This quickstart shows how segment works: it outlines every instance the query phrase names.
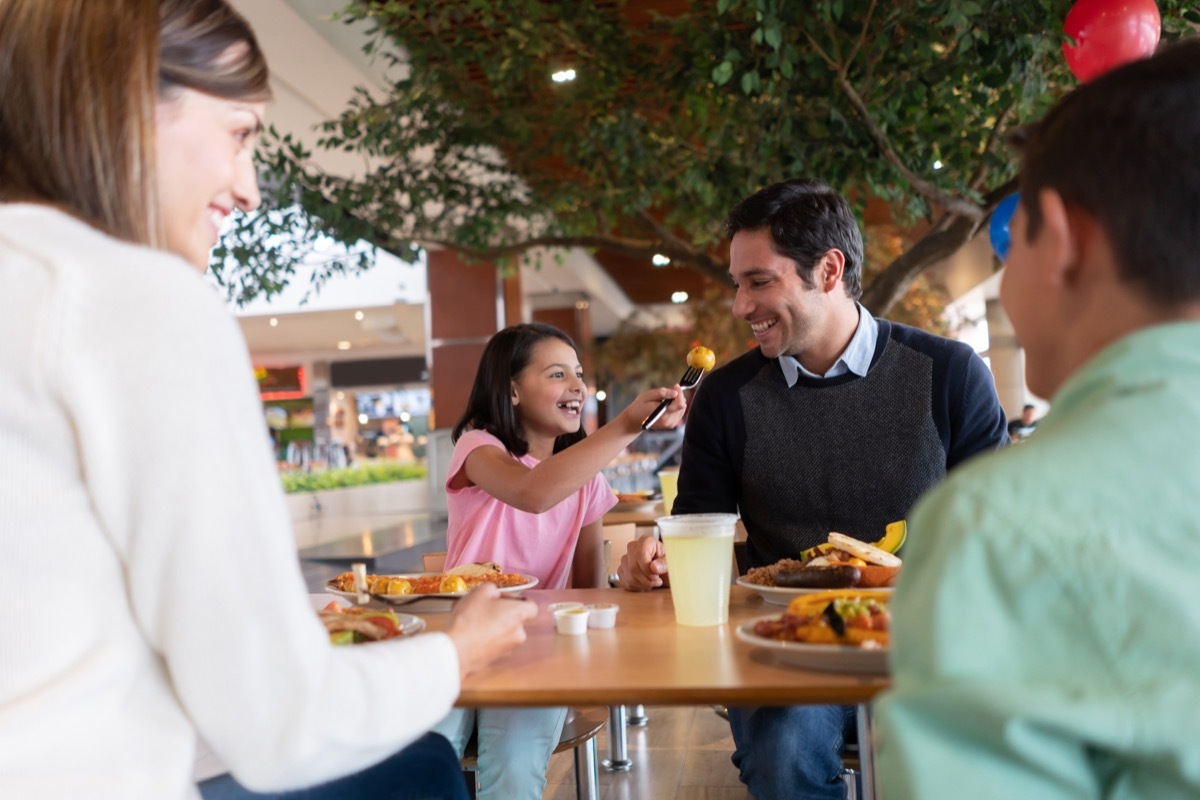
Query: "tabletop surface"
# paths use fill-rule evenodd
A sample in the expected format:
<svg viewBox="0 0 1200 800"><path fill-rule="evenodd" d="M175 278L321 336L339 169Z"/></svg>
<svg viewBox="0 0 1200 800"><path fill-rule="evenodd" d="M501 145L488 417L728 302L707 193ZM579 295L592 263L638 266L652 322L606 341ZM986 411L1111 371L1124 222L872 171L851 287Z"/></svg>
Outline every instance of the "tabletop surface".
<svg viewBox="0 0 1200 800"><path fill-rule="evenodd" d="M869 700L889 685L888 677L811 671L782 663L769 651L740 642L733 633L738 624L756 617L781 614L784 607L766 604L755 592L735 585L731 591L729 622L720 626L697 628L676 625L670 593L667 589L635 594L617 589L529 590L524 596L539 605L538 615L527 625L527 641L508 655L465 680L458 702L460 706L510 706L651 704L666 705L724 704L737 705L854 704ZM616 626L610 629L591 629L579 636L557 634L547 604L568 600L619 604ZM443 629L447 614L425 614L430 630Z"/></svg>

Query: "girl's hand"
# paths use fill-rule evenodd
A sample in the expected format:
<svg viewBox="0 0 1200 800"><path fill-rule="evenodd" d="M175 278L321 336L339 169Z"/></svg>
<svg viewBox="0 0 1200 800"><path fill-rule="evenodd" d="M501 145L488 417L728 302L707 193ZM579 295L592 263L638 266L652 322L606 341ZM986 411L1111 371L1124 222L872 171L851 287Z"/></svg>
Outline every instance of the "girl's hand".
<svg viewBox="0 0 1200 800"><path fill-rule="evenodd" d="M680 387L677 383L673 388L662 388L649 390L640 394L622 413L623 421L629 425L631 429L640 429L641 424L657 407L662 400L671 398L672 402L666 411L652 427L654 429L671 429L679 424L688 405Z"/></svg>

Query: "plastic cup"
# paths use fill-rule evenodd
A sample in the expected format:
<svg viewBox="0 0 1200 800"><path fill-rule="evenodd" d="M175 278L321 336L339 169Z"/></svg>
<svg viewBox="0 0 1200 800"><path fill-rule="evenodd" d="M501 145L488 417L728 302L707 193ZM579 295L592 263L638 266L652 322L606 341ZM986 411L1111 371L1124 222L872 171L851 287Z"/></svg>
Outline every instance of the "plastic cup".
<svg viewBox="0 0 1200 800"><path fill-rule="evenodd" d="M733 514L687 514L659 518L657 522L663 541L670 578L670 587L677 623L686 626L713 626L727 622L732 566L734 533L738 517Z"/></svg>
<svg viewBox="0 0 1200 800"><path fill-rule="evenodd" d="M679 467L666 467L659 470L658 476L659 476L664 513L670 515L674 501L677 495L678 485Z"/></svg>
<svg viewBox="0 0 1200 800"><path fill-rule="evenodd" d="M589 613L588 609L581 607L559 610L553 614L558 633L568 635L581 635L587 631Z"/></svg>

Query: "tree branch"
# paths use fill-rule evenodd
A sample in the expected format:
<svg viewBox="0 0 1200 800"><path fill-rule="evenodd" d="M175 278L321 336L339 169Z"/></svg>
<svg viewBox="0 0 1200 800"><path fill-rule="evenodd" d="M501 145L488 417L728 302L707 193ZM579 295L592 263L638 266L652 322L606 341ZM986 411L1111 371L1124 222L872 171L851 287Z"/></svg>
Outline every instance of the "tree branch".
<svg viewBox="0 0 1200 800"><path fill-rule="evenodd" d="M881 272L865 290L861 299L863 306L876 315L883 315L903 296L920 273L937 262L949 257L974 236L982 226L984 210L980 208L980 218L976 219L954 214L946 214L914 245L898 257ZM1018 179L1014 178L986 193L984 207L989 215L999 201L1016 189Z"/></svg>
<svg viewBox="0 0 1200 800"><path fill-rule="evenodd" d="M449 240L426 240L425 243L440 246L479 260L494 260L512 257L535 247L576 247L597 249L648 260L656 253L668 254L673 260L690 266L709 277L721 281L727 280L727 264L706 253L696 251L682 252L666 246L663 242L612 236L578 236L564 235L533 237L522 241L491 247L473 247Z"/></svg>
<svg viewBox="0 0 1200 800"><path fill-rule="evenodd" d="M850 83L844 72L839 71L838 78L839 85L867 128L869 134L886 160L892 164L909 182L912 188L921 196L931 203L940 206L949 213L977 221L983 217L984 210L970 200L943 191L916 174L906 166L892 147L885 133L874 120L862 98Z"/></svg>
<svg viewBox="0 0 1200 800"><path fill-rule="evenodd" d="M870 24L877 5L877 0L872 0L865 15L859 38L852 48L844 63L844 66L847 71L865 42Z"/></svg>
<svg viewBox="0 0 1200 800"><path fill-rule="evenodd" d="M988 172L987 155L997 140L1005 119L1014 106L1010 105L1001 110L979 154L980 159L975 172L967 183L972 190L978 191L982 186Z"/></svg>

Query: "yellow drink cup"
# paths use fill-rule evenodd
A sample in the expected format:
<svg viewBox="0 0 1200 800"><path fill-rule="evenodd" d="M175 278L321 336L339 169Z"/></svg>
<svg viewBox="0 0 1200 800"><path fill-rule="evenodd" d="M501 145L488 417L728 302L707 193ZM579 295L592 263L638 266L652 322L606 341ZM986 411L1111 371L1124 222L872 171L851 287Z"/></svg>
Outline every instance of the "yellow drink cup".
<svg viewBox="0 0 1200 800"><path fill-rule="evenodd" d="M670 515L675 498L677 495L679 471L679 467L666 467L659 470L658 474L661 488L663 509L665 514Z"/></svg>
<svg viewBox="0 0 1200 800"><path fill-rule="evenodd" d="M657 520L665 551L670 580L670 587L677 623L686 626L715 626L727 622L731 578L734 534L737 516L733 514L688 514L664 517Z"/></svg>

